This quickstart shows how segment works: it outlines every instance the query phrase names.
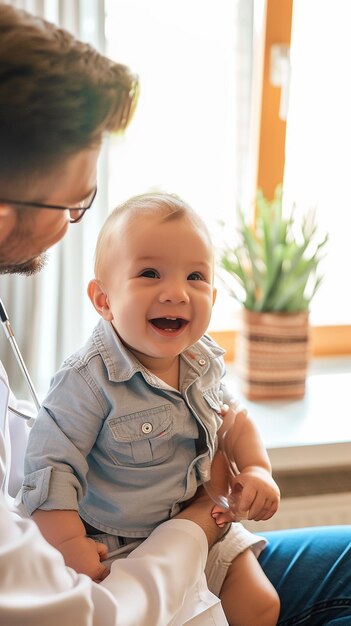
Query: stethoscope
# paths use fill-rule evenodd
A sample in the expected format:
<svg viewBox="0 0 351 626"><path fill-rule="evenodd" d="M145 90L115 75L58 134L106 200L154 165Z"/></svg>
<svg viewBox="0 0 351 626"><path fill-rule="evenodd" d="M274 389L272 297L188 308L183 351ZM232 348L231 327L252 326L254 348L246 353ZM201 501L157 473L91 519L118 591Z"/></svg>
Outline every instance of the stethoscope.
<svg viewBox="0 0 351 626"><path fill-rule="evenodd" d="M38 410L40 409L40 403L30 376L21 353L16 340L5 308L1 299L0 300L0 313L1 323L4 329L6 335L10 342L11 347L28 385L31 395ZM17 416L33 423L34 416L22 412L8 405L8 410Z"/></svg>

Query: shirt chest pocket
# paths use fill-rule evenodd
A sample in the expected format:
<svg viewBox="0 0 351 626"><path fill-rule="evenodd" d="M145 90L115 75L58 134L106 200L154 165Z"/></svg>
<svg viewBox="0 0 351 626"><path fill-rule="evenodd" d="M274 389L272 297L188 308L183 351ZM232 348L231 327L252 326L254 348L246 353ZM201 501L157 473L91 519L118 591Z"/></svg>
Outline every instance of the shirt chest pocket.
<svg viewBox="0 0 351 626"><path fill-rule="evenodd" d="M109 454L115 462L121 465L154 465L166 460L173 452L174 447L173 434L173 423L170 404L168 404L110 419L107 424L108 430L108 442Z"/></svg>
<svg viewBox="0 0 351 626"><path fill-rule="evenodd" d="M204 397L206 408L212 410L211 414L214 419L215 427L217 431L222 423L221 409L223 404L223 396L222 391L217 387L213 387L215 388L210 388L203 391L203 399Z"/></svg>

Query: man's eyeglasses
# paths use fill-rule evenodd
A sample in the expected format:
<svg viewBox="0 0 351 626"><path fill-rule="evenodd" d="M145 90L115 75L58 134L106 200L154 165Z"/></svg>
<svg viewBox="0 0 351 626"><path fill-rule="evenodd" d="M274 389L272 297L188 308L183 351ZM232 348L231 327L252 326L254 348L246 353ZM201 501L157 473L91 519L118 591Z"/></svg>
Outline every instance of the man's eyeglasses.
<svg viewBox="0 0 351 626"><path fill-rule="evenodd" d="M0 198L0 202L6 203L17 206L26 206L36 208L41 208L59 210L68 210L70 213L70 223L76 223L80 221L83 217L85 213L92 205L96 196L97 192L97 187L95 187L89 194L86 198L79 202L74 205L67 206L41 203L33 201L34 202L26 201L19 201L11 199Z"/></svg>

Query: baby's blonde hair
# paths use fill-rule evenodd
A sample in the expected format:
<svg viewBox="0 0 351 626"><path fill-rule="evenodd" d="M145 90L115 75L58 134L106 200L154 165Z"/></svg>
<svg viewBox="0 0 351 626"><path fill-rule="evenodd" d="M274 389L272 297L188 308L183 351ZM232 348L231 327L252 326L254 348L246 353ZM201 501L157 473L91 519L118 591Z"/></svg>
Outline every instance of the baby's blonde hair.
<svg viewBox="0 0 351 626"><path fill-rule="evenodd" d="M101 269L104 252L109 243L111 236L115 234L115 228L117 224L125 218L129 220L137 219L141 215L149 214L162 217L167 221L186 217L198 228L203 231L211 243L211 238L205 223L202 219L188 204L175 194L159 193L150 192L132 197L123 203L117 206L110 214L101 228L97 241L95 253L95 262L94 269L96 278L100 278Z"/></svg>

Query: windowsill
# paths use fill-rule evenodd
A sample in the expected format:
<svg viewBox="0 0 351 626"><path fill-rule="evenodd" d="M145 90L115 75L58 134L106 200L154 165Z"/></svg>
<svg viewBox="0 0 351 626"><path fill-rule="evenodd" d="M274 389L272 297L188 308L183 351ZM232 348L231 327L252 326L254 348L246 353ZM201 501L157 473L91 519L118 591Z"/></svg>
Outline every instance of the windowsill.
<svg viewBox="0 0 351 626"><path fill-rule="evenodd" d="M347 357L351 360L351 325L341 326L330 325L328 326L311 326L311 350L312 354L315 359L325 357ZM226 351L225 360L230 364L235 358L235 350L236 336L238 332L239 326L234 327L236 328L217 330L208 330L211 337Z"/></svg>
<svg viewBox="0 0 351 626"><path fill-rule="evenodd" d="M294 470L323 467L338 467L351 465L351 401L350 397L351 381L351 357L346 357L316 359L312 361L304 399L296 401L272 401L256 402L248 401L240 392L235 373L235 365L227 364L228 386L235 390L257 425L269 454L274 470Z"/></svg>

